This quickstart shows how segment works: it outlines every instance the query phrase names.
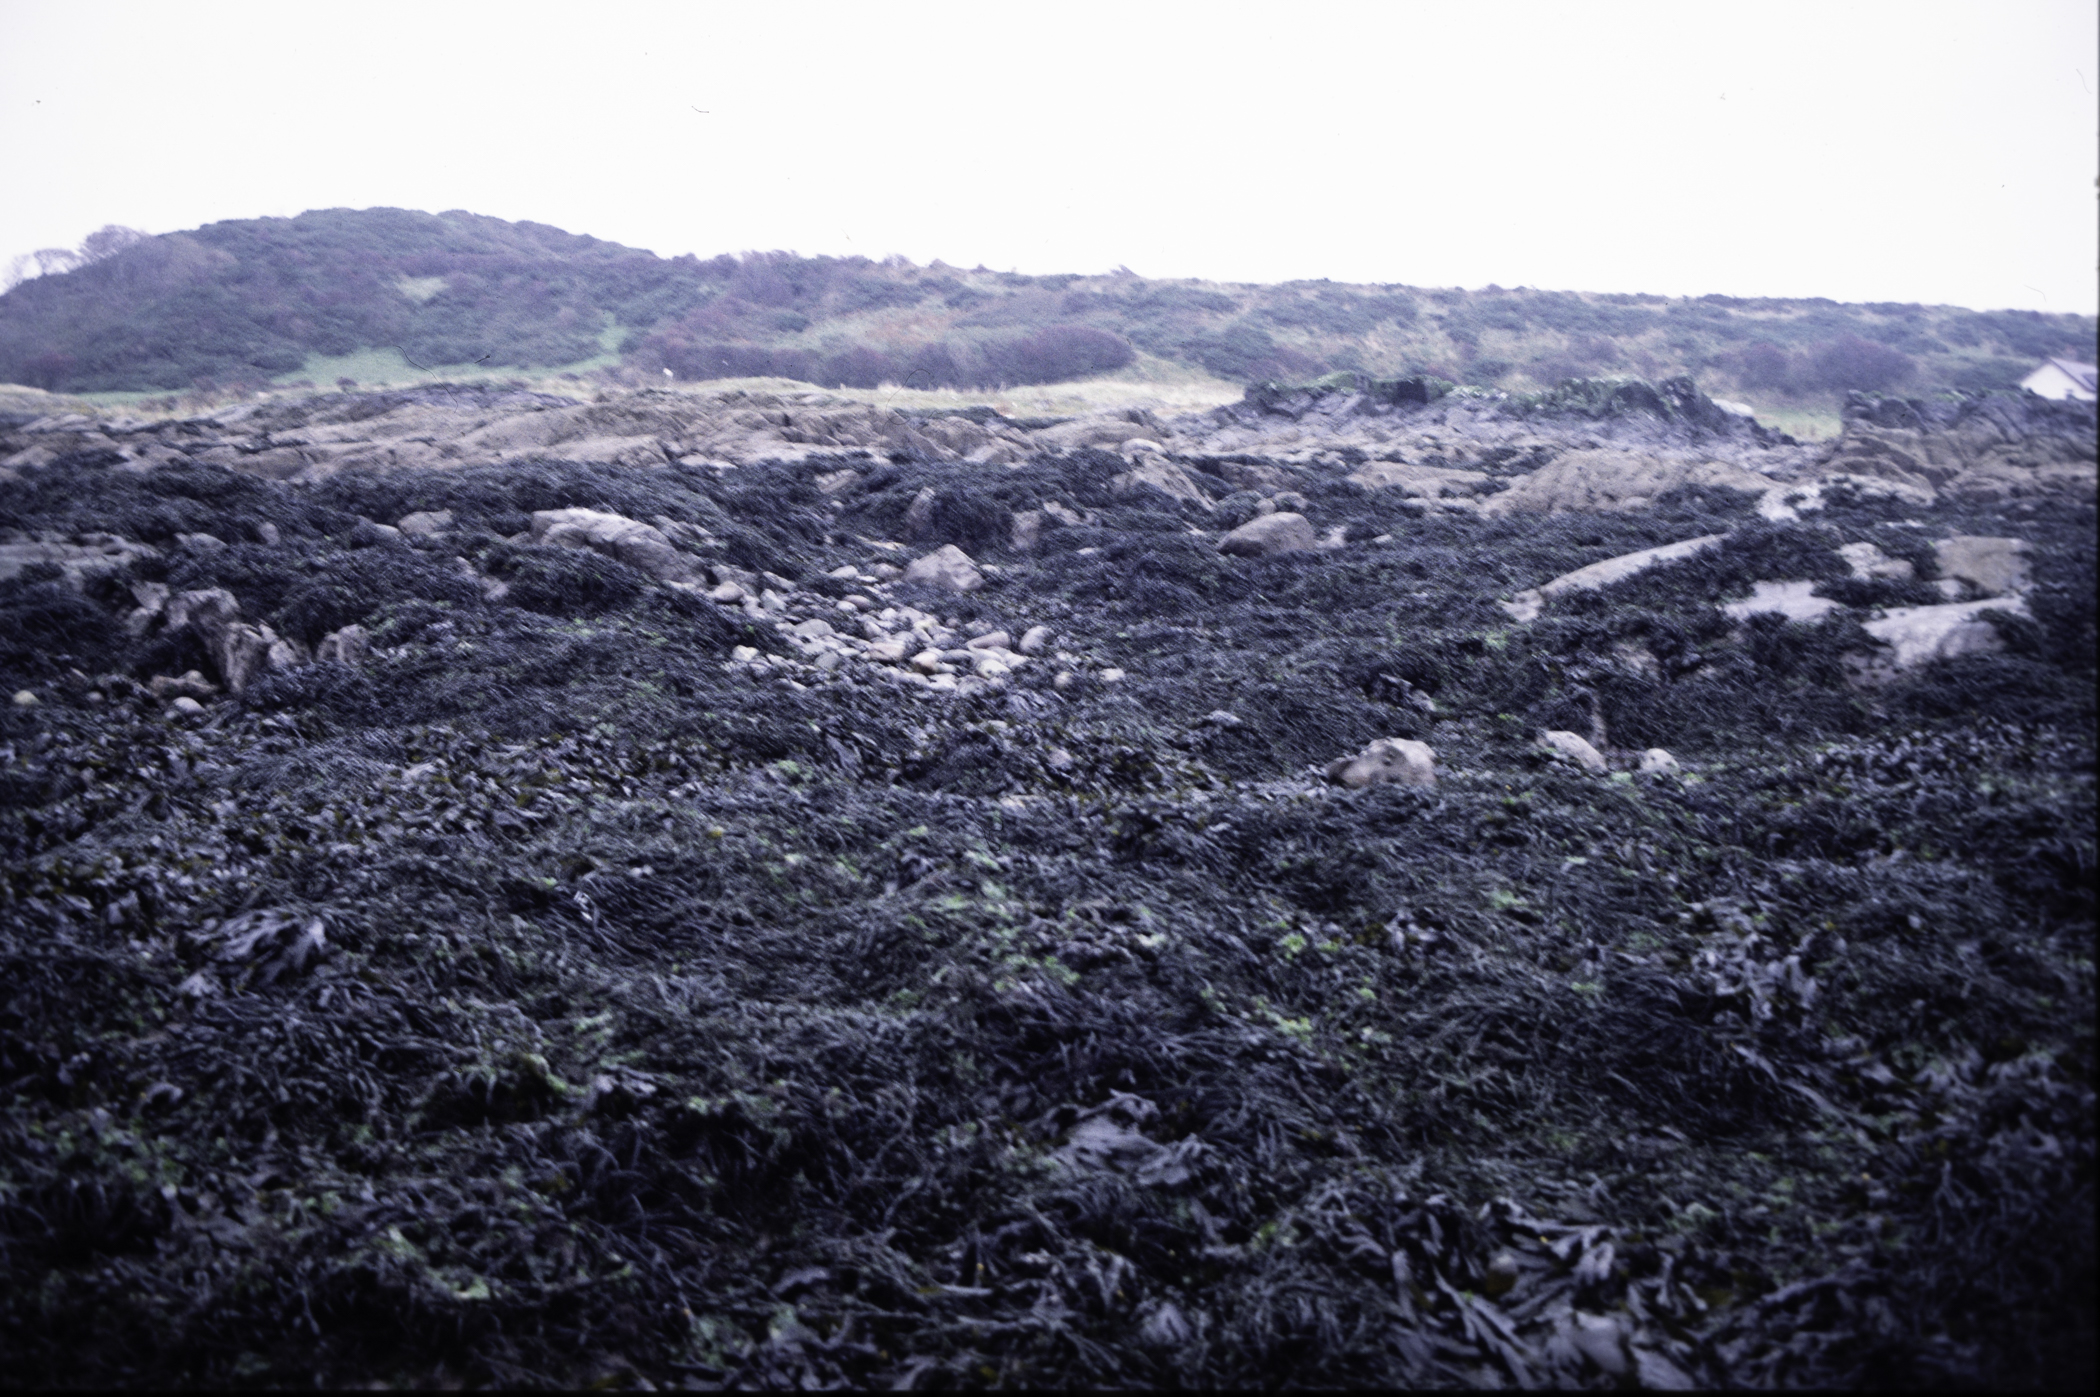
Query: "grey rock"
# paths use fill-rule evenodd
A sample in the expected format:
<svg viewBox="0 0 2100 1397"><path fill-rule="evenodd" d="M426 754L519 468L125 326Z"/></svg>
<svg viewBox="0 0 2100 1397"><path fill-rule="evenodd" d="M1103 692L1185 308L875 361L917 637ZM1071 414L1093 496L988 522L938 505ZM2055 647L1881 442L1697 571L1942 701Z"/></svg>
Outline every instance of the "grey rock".
<svg viewBox="0 0 2100 1397"><path fill-rule="evenodd" d="M932 487L923 487L913 498L906 509L903 532L906 538L915 541L925 538L931 530L937 495Z"/></svg>
<svg viewBox="0 0 2100 1397"><path fill-rule="evenodd" d="M1037 656L1045 652L1051 643L1052 634L1048 626L1038 625L1030 627L1023 635L1017 647L1022 655Z"/></svg>
<svg viewBox="0 0 2100 1397"><path fill-rule="evenodd" d="M1434 750L1424 743L1408 739L1388 738L1374 741L1355 756L1338 759L1327 766L1325 774L1330 781L1352 788L1384 784L1394 784L1433 789L1436 785Z"/></svg>
<svg viewBox="0 0 2100 1397"><path fill-rule="evenodd" d="M1263 557L1294 551L1314 550L1319 541L1317 533L1302 514L1280 511L1258 517L1228 533L1218 546L1221 552L1232 556Z"/></svg>
<svg viewBox="0 0 2100 1397"><path fill-rule="evenodd" d="M395 526L404 536L420 538L433 537L451 528L454 521L453 513L449 510L413 512L400 519Z"/></svg>
<svg viewBox="0 0 2100 1397"><path fill-rule="evenodd" d="M622 562L659 581L694 582L698 575L694 561L676 550L664 533L653 526L612 513L578 508L534 512L531 531L533 541L546 545L589 549Z"/></svg>
<svg viewBox="0 0 2100 1397"><path fill-rule="evenodd" d="M1655 775L1674 774L1681 770L1680 764L1674 756L1664 748L1651 748L1642 753L1639 762L1639 771L1643 774Z"/></svg>
<svg viewBox="0 0 2100 1397"><path fill-rule="evenodd" d="M1605 774L1608 770L1608 762L1594 745L1578 734L1563 730L1546 730L1539 735L1540 746L1556 758L1570 762L1593 774Z"/></svg>
<svg viewBox="0 0 2100 1397"><path fill-rule="evenodd" d="M1854 683L1863 687L1878 686L1934 660L2001 652L2005 646L1996 628L1982 618L1983 612L1995 610L2018 616L2029 615L2024 601L2016 597L1917 607L1892 608L1881 617L1864 624L1867 633L1888 648L1870 654L1849 656L1846 661Z"/></svg>
<svg viewBox="0 0 2100 1397"><path fill-rule="evenodd" d="M904 581L953 593L971 592L982 587L984 578L972 559L957 546L950 544L921 557L911 563L904 573Z"/></svg>
<svg viewBox="0 0 2100 1397"><path fill-rule="evenodd" d="M324 636L315 649L315 658L319 661L329 661L351 665L361 664L368 655L370 647L368 634L362 626L353 624Z"/></svg>

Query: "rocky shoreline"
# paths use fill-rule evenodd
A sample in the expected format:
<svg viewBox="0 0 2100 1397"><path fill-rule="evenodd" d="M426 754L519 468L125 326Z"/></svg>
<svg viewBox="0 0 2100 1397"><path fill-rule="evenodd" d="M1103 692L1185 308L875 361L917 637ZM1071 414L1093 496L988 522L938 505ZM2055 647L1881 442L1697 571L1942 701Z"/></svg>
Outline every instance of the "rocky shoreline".
<svg viewBox="0 0 2100 1397"><path fill-rule="evenodd" d="M1675 384L1573 384L1539 400L1359 380L1172 418L1132 411L1056 422L902 413L808 395L633 393L586 404L483 387L277 399L192 418L0 418L0 1082L0 1332L27 1385L467 1383L502 1385L1705 1385L2076 1384L2091 1365L2094 413L2029 398L1855 399L1836 442L1793 443Z"/></svg>

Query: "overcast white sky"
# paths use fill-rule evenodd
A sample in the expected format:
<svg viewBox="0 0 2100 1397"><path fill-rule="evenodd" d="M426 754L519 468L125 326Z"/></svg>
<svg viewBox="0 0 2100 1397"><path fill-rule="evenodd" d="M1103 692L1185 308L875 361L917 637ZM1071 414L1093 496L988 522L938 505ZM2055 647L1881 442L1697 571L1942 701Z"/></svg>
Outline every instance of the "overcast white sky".
<svg viewBox="0 0 2100 1397"><path fill-rule="evenodd" d="M229 4L0 0L0 261L117 223L161 233L223 219L385 205L531 219L672 255L776 248L1010 268L1262 281L1292 279L1891 300L2094 312L2099 39L2092 0L1699 3L1472 0L1370 4L969 3Z"/></svg>

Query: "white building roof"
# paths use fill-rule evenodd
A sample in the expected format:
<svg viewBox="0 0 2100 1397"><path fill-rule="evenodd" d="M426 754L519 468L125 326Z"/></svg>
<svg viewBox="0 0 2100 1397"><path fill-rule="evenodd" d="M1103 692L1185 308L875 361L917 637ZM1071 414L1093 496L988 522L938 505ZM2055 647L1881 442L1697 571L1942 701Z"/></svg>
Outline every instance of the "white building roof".
<svg viewBox="0 0 2100 1397"><path fill-rule="evenodd" d="M2093 402L2100 393L2100 366L2051 357L2024 379L2021 386L2042 396L2058 399L2069 398Z"/></svg>

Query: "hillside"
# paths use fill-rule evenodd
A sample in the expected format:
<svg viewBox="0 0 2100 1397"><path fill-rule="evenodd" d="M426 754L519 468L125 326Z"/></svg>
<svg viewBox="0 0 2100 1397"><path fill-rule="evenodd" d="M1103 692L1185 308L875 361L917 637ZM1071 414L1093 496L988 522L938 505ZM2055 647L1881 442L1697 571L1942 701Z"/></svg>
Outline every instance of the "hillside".
<svg viewBox="0 0 2100 1397"><path fill-rule="evenodd" d="M1687 382L1592 381L1522 398L1416 380L1280 391L1177 416L1126 408L1062 421L893 408L823 392L680 386L556 395L491 384L274 394L195 413L0 412L0 1125L0 1348L23 1387L970 1388L2089 1388L2094 1378L2095 408L2019 394L1848 398L1839 439L1801 444L1716 406Z"/></svg>
<svg viewBox="0 0 2100 1397"><path fill-rule="evenodd" d="M73 393L365 378L431 368L464 374L533 369L695 380L774 376L830 387L978 387L1076 380L1142 363L1177 366L1238 383L1308 380L1339 369L1387 378L1418 374L1522 392L1593 374L1680 375L1763 408L1834 407L1844 390L1977 391L2011 386L2043 356L2090 357L2096 328L2092 317L1895 304L1488 289L1482 291L1308 282L1264 286L1115 276L1045 276L776 253L672 259L551 228L472 215L379 209L313 211L291 219L233 221L146 239L97 234L73 270L28 280L0 297L0 379Z"/></svg>

